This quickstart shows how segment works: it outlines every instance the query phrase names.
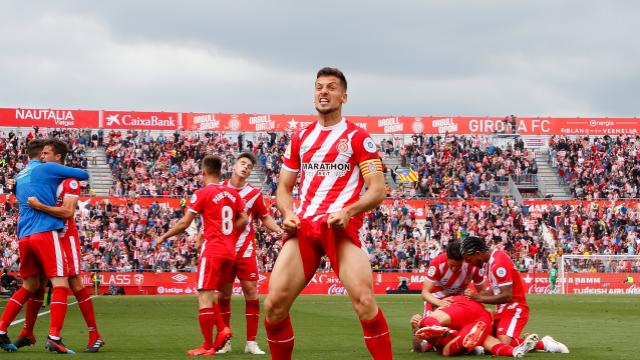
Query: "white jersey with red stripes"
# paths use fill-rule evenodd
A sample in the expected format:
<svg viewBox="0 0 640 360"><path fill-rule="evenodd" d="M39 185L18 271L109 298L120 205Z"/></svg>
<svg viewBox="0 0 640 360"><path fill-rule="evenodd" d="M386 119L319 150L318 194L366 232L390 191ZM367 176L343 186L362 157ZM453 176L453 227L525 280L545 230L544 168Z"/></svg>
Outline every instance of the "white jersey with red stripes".
<svg viewBox="0 0 640 360"><path fill-rule="evenodd" d="M56 195L57 197L57 206L62 206L65 196L73 197L78 198L80 195L80 187L79 183L76 179L72 178L67 178L59 184ZM77 234L78 230L75 222L75 218L76 217L72 216L64 221L64 228L59 233L60 238L63 238L69 231L72 235Z"/></svg>
<svg viewBox="0 0 640 360"><path fill-rule="evenodd" d="M336 212L357 201L364 185L364 177L375 172L383 172L382 163L379 157L377 147L366 131L343 118L339 123L326 127L316 122L294 134L284 156L283 169L293 172L300 172L299 192L300 196L300 205L294 210L299 217L305 219L310 218L315 221L325 215ZM363 213L354 218L361 221Z"/></svg>
<svg viewBox="0 0 640 360"><path fill-rule="evenodd" d="M247 183L243 187L239 188L235 187L231 184L230 180L225 180L223 184L236 190L244 201L245 207L245 211L248 215L248 222L244 229L239 234L235 246L236 258L250 258L256 256L255 247L255 240L254 219L260 219L269 214L269 213L264 203L262 192L258 189Z"/></svg>
<svg viewBox="0 0 640 360"><path fill-rule="evenodd" d="M431 261L427 274L427 279L435 284L431 294L440 300L449 296L462 295L472 282L476 285L482 285L484 280L482 270L468 263L463 262L459 270L454 272L449 267L447 261L447 255L443 253L439 255Z"/></svg>

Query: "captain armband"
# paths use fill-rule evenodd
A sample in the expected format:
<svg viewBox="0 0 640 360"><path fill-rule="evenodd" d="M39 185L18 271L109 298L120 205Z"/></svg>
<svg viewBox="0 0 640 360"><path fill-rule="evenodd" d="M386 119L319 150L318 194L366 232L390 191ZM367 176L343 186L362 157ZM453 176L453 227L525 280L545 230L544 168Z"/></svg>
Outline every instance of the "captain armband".
<svg viewBox="0 0 640 360"><path fill-rule="evenodd" d="M363 177L365 177L372 174L378 173L382 173L383 171L383 167L382 163L380 159L370 159L372 160L367 160L360 163L359 166Z"/></svg>

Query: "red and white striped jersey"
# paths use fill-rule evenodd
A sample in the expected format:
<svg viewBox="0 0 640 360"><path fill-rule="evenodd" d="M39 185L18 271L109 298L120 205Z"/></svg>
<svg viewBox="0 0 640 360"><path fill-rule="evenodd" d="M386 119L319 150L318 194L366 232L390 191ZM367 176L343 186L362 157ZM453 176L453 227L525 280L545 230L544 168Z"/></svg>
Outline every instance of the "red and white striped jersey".
<svg viewBox="0 0 640 360"><path fill-rule="evenodd" d="M62 206L63 201L66 196L78 198L80 195L80 187L79 183L76 179L72 178L68 178L61 182L58 187L56 195L58 200L58 206ZM64 222L64 227L59 233L60 238L63 238L68 231L72 235L77 234L78 230L75 221L75 216L72 216Z"/></svg>
<svg viewBox="0 0 640 360"><path fill-rule="evenodd" d="M519 306L523 306L528 307L523 286L521 277L515 265L506 251L502 250L493 250L488 263L488 278L494 295L500 294L502 290L499 288L511 285L513 297L511 303L501 304L497 305L496 313L502 313L507 308L512 309Z"/></svg>
<svg viewBox="0 0 640 360"><path fill-rule="evenodd" d="M311 218L315 221L327 214L336 212L357 201L364 185L364 177L372 173L383 171L382 163L379 157L377 147L366 131L352 123L343 119L342 121L329 127L325 127L316 122L294 134L284 156L283 169L293 172L301 171L299 184L300 204L295 211L299 218ZM354 218L361 221L363 213Z"/></svg>
<svg viewBox="0 0 640 360"><path fill-rule="evenodd" d="M449 296L460 295L465 291L472 282L476 285L482 285L483 281L483 274L482 270L468 263L464 262L458 271L452 271L447 264L447 255L443 253L434 258L431 262L427 274L427 279L435 284L432 293L436 298L441 299Z"/></svg>
<svg viewBox="0 0 640 360"><path fill-rule="evenodd" d="M247 183L244 187L240 188L234 187L229 180L223 182L224 185L234 189L238 192L245 204L245 211L248 215L249 219L247 224L243 230L239 233L235 248L236 258L250 258L256 256L255 249L255 240L254 219L260 219L269 214L269 212L264 203L262 192L258 189Z"/></svg>

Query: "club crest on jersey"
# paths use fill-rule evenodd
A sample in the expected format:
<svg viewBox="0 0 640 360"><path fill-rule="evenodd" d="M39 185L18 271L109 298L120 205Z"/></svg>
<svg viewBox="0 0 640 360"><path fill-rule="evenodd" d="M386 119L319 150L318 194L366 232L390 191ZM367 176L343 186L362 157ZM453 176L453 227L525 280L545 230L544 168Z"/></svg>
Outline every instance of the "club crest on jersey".
<svg viewBox="0 0 640 360"><path fill-rule="evenodd" d="M344 153L348 151L348 144L347 139L340 139L339 143L336 146L337 151L340 153Z"/></svg>
<svg viewBox="0 0 640 360"><path fill-rule="evenodd" d="M436 268L435 266L431 266L431 268L430 266L427 274L429 277L433 277L434 276L436 272Z"/></svg>
<svg viewBox="0 0 640 360"><path fill-rule="evenodd" d="M377 148L373 140L369 137L366 137L363 142L363 146L365 150L371 153L373 153L377 152Z"/></svg>

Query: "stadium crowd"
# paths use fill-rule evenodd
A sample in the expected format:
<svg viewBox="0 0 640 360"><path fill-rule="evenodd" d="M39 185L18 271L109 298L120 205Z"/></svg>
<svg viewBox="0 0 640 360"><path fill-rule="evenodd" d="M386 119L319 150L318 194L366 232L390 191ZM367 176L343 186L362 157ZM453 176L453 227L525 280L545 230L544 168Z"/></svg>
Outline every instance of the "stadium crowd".
<svg viewBox="0 0 640 360"><path fill-rule="evenodd" d="M234 153L249 150L256 154L259 165L266 175L265 183L271 194L275 191L281 158L289 139L286 134L263 134L254 141L246 141L241 133L236 142L218 134L173 133L170 137L163 135L154 138L145 132L129 131L95 135L88 131L66 130L47 133L35 129L26 135L0 132L0 194L6 193L6 184L26 163L24 148L27 140L52 136L61 137L72 148L66 164L77 167L87 167L87 148L104 145L116 182L111 196L132 198L124 205L115 205L105 201L98 204L81 203L82 208L76 214L83 251L83 266L85 270L120 271L195 271L195 239L197 228L190 229L189 234L174 238L159 250L153 246L155 238L175 223L182 215L186 197L198 188L199 160L207 153L224 155L227 176L230 172ZM423 209L413 209L401 198L392 196L388 202L367 214L361 231L374 271L425 271L430 260L440 253L450 240L478 235L511 252L520 270L548 270L561 254L637 254L640 250L640 209L623 205L552 205L545 211L533 213L505 199L486 205L462 201L428 201ZM511 175L534 174L537 170L533 152L525 150L520 141L502 150L480 137L433 136L427 137L415 135L410 144L383 140L380 149L385 156L400 156L403 165L412 165L420 176L415 190L426 197L471 199L485 196L493 181L500 181ZM638 137L624 136L574 140L557 135L550 141L550 159L579 198L607 197L612 198L636 197L638 178ZM0 203L0 247L4 267L16 270L18 261L16 227L17 210L8 200ZM263 230L257 229L257 249L260 271L270 271L282 245ZM168 196L183 196L182 207L174 209L158 203L143 207L136 199L141 196ZM419 221L416 213L423 211L426 221ZM327 259L321 263L321 269L330 269ZM273 217L279 222L278 211L272 206Z"/></svg>
<svg viewBox="0 0 640 360"><path fill-rule="evenodd" d="M10 191L8 181L14 178L16 174L26 166L29 160L26 154L26 146L29 141L35 139L45 139L49 137L56 137L63 141L69 145L69 153L66 159L66 165L74 167L87 168L88 162L87 149L92 146L91 134L91 130L54 130L48 133L36 127L24 135L11 131L6 132L0 129L0 194L9 193ZM85 186L85 193L89 194L89 187Z"/></svg>
<svg viewBox="0 0 640 360"><path fill-rule="evenodd" d="M525 149L522 140L518 140L502 148L491 143L488 137L447 135L443 136L429 136L415 135L412 142L403 146L387 140L381 144L385 153L389 155L396 153L400 156L402 168L410 167L417 173L418 179L413 186L415 195L426 198L455 198L459 199L488 198L497 181L507 181L510 176L520 177L524 175L537 173L537 165L535 161L535 153ZM396 175L394 171L391 176L396 180Z"/></svg>
<svg viewBox="0 0 640 360"><path fill-rule="evenodd" d="M590 199L605 198L609 199L632 198L638 198L640 194L640 136L625 135L613 137L607 135L600 137L570 138L566 136L553 136L549 143L549 155L553 166L558 168L558 174L571 190L574 197L581 199Z"/></svg>
<svg viewBox="0 0 640 360"><path fill-rule="evenodd" d="M449 241L477 234L512 254L515 262L521 271L544 271L553 266L561 254L637 254L640 250L640 237L637 230L640 225L640 208L596 206L553 206L537 215L525 211L507 199L491 204L474 204L467 202L429 203L422 209L411 208L404 200L397 200L377 208L366 215L361 234L375 271L409 271L424 272L431 260L442 251ZM88 270L113 271L195 271L196 259L195 241L199 225L191 229L184 235L176 237L157 250L154 245L155 238L179 220L185 207L171 208L164 204L154 203L147 207L141 207L137 201L130 201L123 205L115 205L105 202L93 205L84 203L76 215L83 252L83 269ZM5 201L0 222L0 238L3 254L3 265L8 268L17 268L17 240L15 228L17 212ZM282 244L259 228L256 234L259 271L271 271ZM426 221L417 221L417 211L425 211ZM273 205L271 209L277 222L281 220L279 214ZM321 269L330 270L327 259L320 264Z"/></svg>

